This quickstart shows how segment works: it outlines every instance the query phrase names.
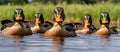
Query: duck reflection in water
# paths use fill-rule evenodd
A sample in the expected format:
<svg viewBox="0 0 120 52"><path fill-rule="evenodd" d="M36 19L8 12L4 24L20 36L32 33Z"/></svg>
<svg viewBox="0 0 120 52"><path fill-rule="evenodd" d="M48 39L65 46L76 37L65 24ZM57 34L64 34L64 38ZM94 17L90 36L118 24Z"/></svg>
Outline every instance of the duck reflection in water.
<svg viewBox="0 0 120 52"><path fill-rule="evenodd" d="M18 52L22 52L23 51L23 47L20 47L20 46L16 48L16 51Z"/></svg>
<svg viewBox="0 0 120 52"><path fill-rule="evenodd" d="M13 45L20 46L21 43L25 43L24 42L22 39L16 39L13 43L15 44Z"/></svg>
<svg viewBox="0 0 120 52"><path fill-rule="evenodd" d="M64 44L64 37L53 37L53 45L54 47L53 52L63 52L63 48L62 47Z"/></svg>
<svg viewBox="0 0 120 52"><path fill-rule="evenodd" d="M102 39L102 45L108 45L110 41L110 39L108 38L106 39Z"/></svg>

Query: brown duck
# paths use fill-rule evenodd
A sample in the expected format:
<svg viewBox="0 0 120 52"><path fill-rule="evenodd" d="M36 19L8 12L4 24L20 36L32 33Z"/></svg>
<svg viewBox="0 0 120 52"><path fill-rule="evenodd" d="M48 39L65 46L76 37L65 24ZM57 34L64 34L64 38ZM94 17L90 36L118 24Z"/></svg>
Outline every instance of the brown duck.
<svg viewBox="0 0 120 52"><path fill-rule="evenodd" d="M19 38L23 38L25 36L32 35L32 32L30 28L27 24L24 23L24 14L22 9L20 8L16 8L18 9L15 9L13 20L15 21L8 20L4 20L0 23L2 23L1 33L0 31L1 35L3 35L8 37Z"/></svg>
<svg viewBox="0 0 120 52"><path fill-rule="evenodd" d="M99 21L101 25L101 27L93 34L100 35L102 39L104 39L109 38L109 37L111 34L111 32L109 28L110 19L109 14L108 12L103 12L102 11L101 16Z"/></svg>
<svg viewBox="0 0 120 52"><path fill-rule="evenodd" d="M32 32L35 33L43 33L47 30L51 28L53 25L51 22L47 21L44 22L44 19L42 14L40 13L36 13L35 16L35 21L36 22L32 21L27 22L31 27Z"/></svg>
<svg viewBox="0 0 120 52"><path fill-rule="evenodd" d="M55 13L55 17L53 17L54 24L52 28L46 31L44 34L45 37L75 37L76 35L75 31L74 30L70 30L67 28L68 29L64 28L64 26L62 24L65 18L64 11L65 10L61 7L56 7L54 11ZM71 28L70 26L69 28Z"/></svg>
<svg viewBox="0 0 120 52"><path fill-rule="evenodd" d="M93 30L94 29L90 27L94 27L92 26L92 22L91 15L87 14L84 16L83 23L83 28L81 29L76 30L76 33L81 34L91 34ZM95 27L94 28L95 30Z"/></svg>

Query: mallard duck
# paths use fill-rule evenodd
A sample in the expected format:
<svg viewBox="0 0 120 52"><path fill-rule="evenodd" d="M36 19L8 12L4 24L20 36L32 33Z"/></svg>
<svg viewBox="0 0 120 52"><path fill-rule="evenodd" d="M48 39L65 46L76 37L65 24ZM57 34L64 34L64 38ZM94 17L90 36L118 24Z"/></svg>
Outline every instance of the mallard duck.
<svg viewBox="0 0 120 52"><path fill-rule="evenodd" d="M51 28L53 24L51 22L47 21L44 22L44 18L43 18L43 15L41 13L37 13L35 14L35 22L32 21L31 22L27 22L31 27L32 32L34 32L34 33L44 33L47 30ZM31 23L32 22L32 23Z"/></svg>
<svg viewBox="0 0 120 52"><path fill-rule="evenodd" d="M93 27L92 24L92 22L91 15L87 14L84 16L83 23L83 28L81 29L76 30L76 33L81 34L91 34L93 30L94 29L90 27ZM96 27L94 27L94 28L95 28Z"/></svg>
<svg viewBox="0 0 120 52"><path fill-rule="evenodd" d="M23 11L21 8L19 8L15 9L15 10L13 18L14 21L8 20L4 20L0 23L2 23L1 35L3 35L8 37L19 38L23 38L23 37L28 35L32 35L32 32L30 28L27 24L24 24L24 19L25 19Z"/></svg>
<svg viewBox="0 0 120 52"><path fill-rule="evenodd" d="M68 29L64 28L64 26L62 24L65 18L64 9L61 7L56 7L54 11L55 13L55 17L53 17L54 24L52 28L46 31L44 34L45 37L75 37L76 35L75 31L73 30ZM71 28L70 26L69 28Z"/></svg>
<svg viewBox="0 0 120 52"><path fill-rule="evenodd" d="M108 39L111 34L111 32L109 28L110 19L109 14L108 12L102 12L101 15L99 22L100 22L101 26L96 32L93 33L96 35L100 35L102 39Z"/></svg>

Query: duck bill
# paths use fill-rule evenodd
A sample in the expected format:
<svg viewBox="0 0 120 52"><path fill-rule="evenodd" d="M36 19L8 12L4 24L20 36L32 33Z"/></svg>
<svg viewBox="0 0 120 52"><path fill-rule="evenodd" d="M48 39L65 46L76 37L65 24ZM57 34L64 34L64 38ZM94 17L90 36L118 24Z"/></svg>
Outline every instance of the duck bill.
<svg viewBox="0 0 120 52"><path fill-rule="evenodd" d="M39 18L36 18L36 24L40 24L41 23Z"/></svg>
<svg viewBox="0 0 120 52"><path fill-rule="evenodd" d="M85 25L90 25L89 20L85 20Z"/></svg>
<svg viewBox="0 0 120 52"><path fill-rule="evenodd" d="M17 20L22 20L23 19L21 15L22 14L17 14L16 19Z"/></svg>
<svg viewBox="0 0 120 52"><path fill-rule="evenodd" d="M105 18L103 18L102 23L108 23L108 20Z"/></svg>
<svg viewBox="0 0 120 52"><path fill-rule="evenodd" d="M59 21L63 21L63 18L62 20L61 15L57 14L56 18L54 19L58 22Z"/></svg>

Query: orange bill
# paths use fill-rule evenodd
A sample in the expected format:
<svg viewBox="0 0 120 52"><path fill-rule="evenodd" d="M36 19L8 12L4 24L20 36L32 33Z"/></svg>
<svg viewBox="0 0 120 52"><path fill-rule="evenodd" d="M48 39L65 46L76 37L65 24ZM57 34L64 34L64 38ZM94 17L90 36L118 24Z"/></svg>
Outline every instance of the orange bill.
<svg viewBox="0 0 120 52"><path fill-rule="evenodd" d="M16 19L17 20L22 20L22 18L20 14L17 14Z"/></svg>
<svg viewBox="0 0 120 52"><path fill-rule="evenodd" d="M85 20L85 25L90 25L89 20Z"/></svg>
<svg viewBox="0 0 120 52"><path fill-rule="evenodd" d="M63 21L63 18L62 20L61 15L57 15L56 19L55 17L56 21Z"/></svg>
<svg viewBox="0 0 120 52"><path fill-rule="evenodd" d="M36 18L36 24L39 24L40 23L40 19L38 18Z"/></svg>
<svg viewBox="0 0 120 52"><path fill-rule="evenodd" d="M108 23L107 19L105 18L103 18L102 23Z"/></svg>

